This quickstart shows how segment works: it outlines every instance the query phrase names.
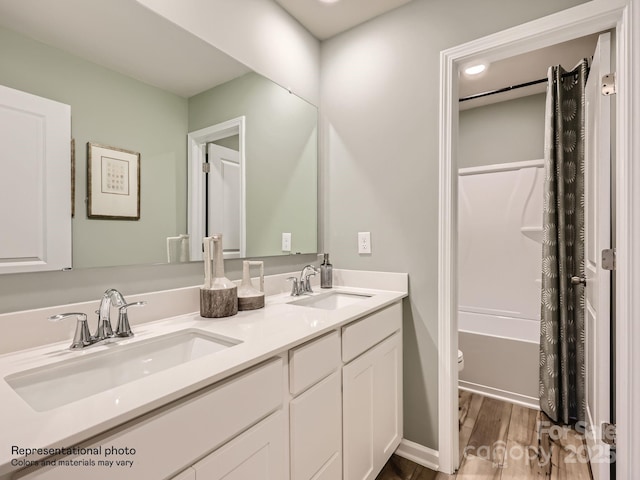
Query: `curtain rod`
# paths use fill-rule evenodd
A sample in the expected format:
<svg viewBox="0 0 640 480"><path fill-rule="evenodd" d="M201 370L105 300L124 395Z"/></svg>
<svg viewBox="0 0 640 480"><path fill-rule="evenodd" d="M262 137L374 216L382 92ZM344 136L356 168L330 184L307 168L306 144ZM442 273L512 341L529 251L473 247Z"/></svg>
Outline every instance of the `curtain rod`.
<svg viewBox="0 0 640 480"><path fill-rule="evenodd" d="M475 94L460 98L459 102L467 101L492 95L506 92L517 89L548 82L548 78L544 78L535 80L515 85L505 87L498 89ZM567 72L562 75L563 78L573 75L577 72L573 71L571 72Z"/></svg>

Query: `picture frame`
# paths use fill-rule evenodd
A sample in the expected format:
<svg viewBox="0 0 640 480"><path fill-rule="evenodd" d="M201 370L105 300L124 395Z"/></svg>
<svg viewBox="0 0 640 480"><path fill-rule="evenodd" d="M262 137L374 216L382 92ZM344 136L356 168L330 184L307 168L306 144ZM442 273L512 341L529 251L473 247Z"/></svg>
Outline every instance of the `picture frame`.
<svg viewBox="0 0 640 480"><path fill-rule="evenodd" d="M140 220L140 153L120 148L87 142L87 212L88 218L97 219L130 220Z"/></svg>

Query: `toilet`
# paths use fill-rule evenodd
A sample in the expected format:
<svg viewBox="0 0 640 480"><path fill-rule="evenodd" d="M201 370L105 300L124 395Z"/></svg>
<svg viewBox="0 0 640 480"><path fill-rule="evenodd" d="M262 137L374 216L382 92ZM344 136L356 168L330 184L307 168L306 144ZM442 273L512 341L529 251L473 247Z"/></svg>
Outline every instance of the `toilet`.
<svg viewBox="0 0 640 480"><path fill-rule="evenodd" d="M464 359L463 352L460 350L458 350L458 370L459 372L463 370L464 366Z"/></svg>

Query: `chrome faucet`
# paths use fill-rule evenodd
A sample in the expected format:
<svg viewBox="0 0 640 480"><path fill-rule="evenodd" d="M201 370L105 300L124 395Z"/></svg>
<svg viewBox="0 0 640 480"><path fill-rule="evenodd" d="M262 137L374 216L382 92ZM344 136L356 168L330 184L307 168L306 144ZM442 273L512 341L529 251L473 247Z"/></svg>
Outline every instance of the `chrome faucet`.
<svg viewBox="0 0 640 480"><path fill-rule="evenodd" d="M75 316L77 319L76 331L70 349L77 349L86 347L114 337L130 337L134 335L131 329L128 318L127 308L134 306L142 306L147 305L145 301L129 303L126 302L122 294L117 289L107 289L103 296L99 308L96 312L98 316L98 323L95 334L91 337L88 327L86 314L82 313L67 313L55 315L48 318L51 321L56 322L69 317ZM110 312L112 305L119 308L119 316L115 334L111 325Z"/></svg>
<svg viewBox="0 0 640 480"><path fill-rule="evenodd" d="M126 302L122 294L117 289L107 289L103 295L98 311L97 309L98 317L98 323L96 331L93 337L97 342L115 336L111 325L110 314L110 309L111 305L119 307L126 305Z"/></svg>
<svg viewBox="0 0 640 480"><path fill-rule="evenodd" d="M314 276L318 273L318 269L312 265L307 265L302 269L299 280L294 277L288 277L287 280L292 282L292 287L291 296L301 296L299 295L314 293L311 286L310 281L310 277Z"/></svg>
<svg viewBox="0 0 640 480"><path fill-rule="evenodd" d="M316 275L319 271L315 266L311 265L306 265L303 269L301 273L300 280L300 285L302 289L302 293L313 293L313 291L310 282L310 277Z"/></svg>
<svg viewBox="0 0 640 480"><path fill-rule="evenodd" d="M140 302L127 303L122 294L117 289L108 289L104 294L98 310L98 326L94 338L96 342L113 337L130 337L134 335L129 324L127 308L135 306L143 306L147 304L144 301ZM110 317L110 306L118 307L119 313L118 322L115 333L112 328Z"/></svg>

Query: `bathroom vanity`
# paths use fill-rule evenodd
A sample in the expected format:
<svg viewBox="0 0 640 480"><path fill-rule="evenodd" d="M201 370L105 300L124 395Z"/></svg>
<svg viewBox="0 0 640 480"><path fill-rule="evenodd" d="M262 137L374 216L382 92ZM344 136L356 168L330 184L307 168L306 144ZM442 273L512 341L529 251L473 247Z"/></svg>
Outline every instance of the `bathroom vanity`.
<svg viewBox="0 0 640 480"><path fill-rule="evenodd" d="M392 281L368 281L358 288L342 286L301 298L284 293L267 296L265 309L240 313L225 319L204 319L195 312L133 326L136 336L118 343L95 346L80 352L67 350L62 342L0 356L2 424L7 425L0 450L0 478L75 479L125 478L323 480L342 478L348 480L374 479L402 439L402 299L407 293L405 274L382 274ZM109 384L107 390L64 382L74 371L95 369L101 363L109 365L124 364L132 380L122 377L117 366L97 373ZM137 374L141 364L153 374ZM27 449L46 449L28 453Z"/></svg>

